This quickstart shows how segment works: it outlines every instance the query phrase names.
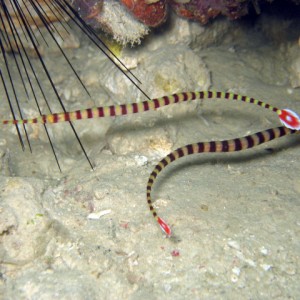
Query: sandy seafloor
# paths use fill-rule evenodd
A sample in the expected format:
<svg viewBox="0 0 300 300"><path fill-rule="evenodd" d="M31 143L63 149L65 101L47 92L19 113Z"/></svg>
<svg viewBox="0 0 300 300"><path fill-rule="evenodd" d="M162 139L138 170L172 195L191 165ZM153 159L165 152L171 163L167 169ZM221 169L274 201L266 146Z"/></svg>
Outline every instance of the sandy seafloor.
<svg viewBox="0 0 300 300"><path fill-rule="evenodd" d="M166 238L150 215L145 198L147 178L157 162L172 150L189 143L237 137L280 125L275 113L247 104L217 100L181 104L151 112L122 117L81 121L74 123L95 168L91 170L67 124L48 125L63 172L58 171L42 126L28 126L33 152L21 151L14 126L1 128L0 147L1 155L0 198L1 204L0 217L1 299L300 299L300 236L299 201L300 187L299 136L289 136L244 152L228 154L202 154L183 158L167 168L158 178L153 190L153 198L159 213L173 227L173 238ZM271 16L263 16L253 23L245 21L231 22L221 18L205 28L178 18L173 25L152 34L138 47L123 51L122 58L142 82L142 88L152 98L182 91L210 89L235 92L262 99L281 108L288 107L300 113L300 71L299 24ZM66 51L92 96L88 98L58 53L50 51L45 59L67 109L140 101L145 98L98 51L77 32L82 47ZM22 103L25 115L37 116L34 101ZM7 104L1 104L1 119L10 117ZM54 111L61 111L49 91L49 98ZM96 219L89 219L90 213L108 213Z"/></svg>

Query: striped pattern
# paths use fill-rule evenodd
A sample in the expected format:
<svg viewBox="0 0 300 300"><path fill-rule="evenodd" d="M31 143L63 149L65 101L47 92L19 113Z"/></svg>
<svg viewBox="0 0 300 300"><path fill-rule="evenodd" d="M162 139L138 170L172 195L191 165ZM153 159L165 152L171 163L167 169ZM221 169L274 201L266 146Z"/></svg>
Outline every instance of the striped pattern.
<svg viewBox="0 0 300 300"><path fill-rule="evenodd" d="M203 91L198 92L185 92L141 102L126 104L101 107L97 107L80 110L69 112L42 115L36 118L15 120L5 120L1 122L4 124L23 124L46 123L55 123L85 119L118 116L143 112L151 110L155 110L161 107L177 103L190 101L200 99L225 99L245 102L254 104L280 114L281 112L279 109L259 100L249 97L227 92Z"/></svg>
<svg viewBox="0 0 300 300"><path fill-rule="evenodd" d="M167 223L162 220L158 215L156 211L153 206L151 195L152 188L155 180L162 170L174 161L182 157L198 153L227 152L234 152L249 149L258 145L281 137L287 135L293 134L299 131L289 129L285 127L279 127L277 128L269 129L264 131L258 132L254 134L239 138L228 140L219 141L203 142L192 144L187 145L176 150L170 153L157 164L151 174L148 180L147 187L147 202L150 210L153 216L159 224L163 231L169 236L171 235L171 230Z"/></svg>

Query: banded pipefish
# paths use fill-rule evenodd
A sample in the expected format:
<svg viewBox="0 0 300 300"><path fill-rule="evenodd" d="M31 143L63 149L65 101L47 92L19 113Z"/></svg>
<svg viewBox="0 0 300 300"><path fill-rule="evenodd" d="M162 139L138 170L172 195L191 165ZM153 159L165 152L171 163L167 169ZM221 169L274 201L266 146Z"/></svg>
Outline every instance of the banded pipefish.
<svg viewBox="0 0 300 300"><path fill-rule="evenodd" d="M186 102L194 100L217 99L223 99L243 102L257 105L261 107L277 113L281 122L288 128L299 130L300 128L300 118L296 113L288 109L278 109L263 101L250 97L228 92L210 91L196 91L194 92L187 92L177 93L169 96L165 96L144 101L126 104L98 107L94 107L80 110L42 115L36 118L3 120L2 124L27 124L40 123L44 124L49 123L53 123L66 122L85 119L107 117L111 117L144 112L151 110L155 110L161 107L177 103Z"/></svg>
<svg viewBox="0 0 300 300"><path fill-rule="evenodd" d="M278 117L284 126L262 131L243 137L230 140L203 142L187 145L174 151L169 154L158 163L150 175L147 185L147 202L151 213L167 236L171 236L171 228L163 219L159 217L152 204L151 193L154 182L157 177L162 170L174 161L182 157L198 153L225 152L235 152L245 150L284 136L298 133L300 129L300 118L296 113L289 109L280 109L260 100L246 96L228 92L210 91L196 91L194 92L184 92L140 102L125 104L89 108L81 110L43 115L35 118L27 119L19 119L3 120L2 123L6 125L13 124L18 125L42 123L55 123L94 118L119 116L124 115L144 112L177 103L190 101L198 99L221 99L237 101L253 104L277 113Z"/></svg>

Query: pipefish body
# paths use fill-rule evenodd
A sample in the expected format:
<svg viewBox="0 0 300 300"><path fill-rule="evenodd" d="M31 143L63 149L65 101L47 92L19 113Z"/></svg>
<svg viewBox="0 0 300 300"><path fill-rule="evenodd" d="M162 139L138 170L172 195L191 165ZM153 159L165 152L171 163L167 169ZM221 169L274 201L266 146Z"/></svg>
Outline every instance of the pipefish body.
<svg viewBox="0 0 300 300"><path fill-rule="evenodd" d="M164 231L169 238L172 233L170 227L163 219L159 217L153 205L151 195L152 188L157 177L162 171L166 167L176 160L183 157L199 153L215 153L236 152L252 148L259 145L284 136L300 133L300 131L290 129L284 126L281 127L273 128L255 133L247 136L228 140L204 142L199 142L181 147L172 152L162 159L155 167L149 177L146 190L147 201L150 211L162 230Z"/></svg>
<svg viewBox="0 0 300 300"><path fill-rule="evenodd" d="M1 124L14 124L55 123L93 118L110 117L145 112L151 110L155 110L161 107L173 104L195 100L216 99L221 99L239 101L257 105L261 107L277 113L282 124L289 128L300 130L300 119L298 115L289 109L284 109L282 110L272 106L269 104L260 100L246 96L228 92L210 91L196 91L194 92L184 92L140 102L126 104L106 106L96 107L68 112L49 114L45 114L35 118L25 119L19 119L3 120Z"/></svg>

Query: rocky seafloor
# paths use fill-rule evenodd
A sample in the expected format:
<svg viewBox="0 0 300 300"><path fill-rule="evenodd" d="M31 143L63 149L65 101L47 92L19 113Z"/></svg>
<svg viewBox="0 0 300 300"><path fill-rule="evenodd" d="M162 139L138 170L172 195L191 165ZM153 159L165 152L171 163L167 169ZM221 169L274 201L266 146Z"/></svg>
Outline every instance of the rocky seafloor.
<svg viewBox="0 0 300 300"><path fill-rule="evenodd" d="M172 226L174 237L169 239L164 237L148 210L146 202L146 182L155 164L173 149L192 142L232 138L280 125L278 118L269 111L247 104L217 100L179 104L151 112L122 117L79 121L74 123L95 168L91 170L67 124L48 125L62 169L61 174L57 167L41 124L28 126L33 152L21 151L14 126L2 127L0 141L1 165L0 188L0 259L1 263L0 294L2 299L243 299L300 299L299 266L300 240L299 199L300 189L299 136L287 137L242 153L193 155L174 163L159 176L153 194L158 211ZM300 113L300 66L299 21L265 14L252 21L246 20L235 22L219 19L205 27L176 17L164 27L154 32L139 47L123 49L121 58L142 82L142 88L151 98L186 90L213 90L230 91L262 99L281 108L288 107ZM90 99L70 74L63 59L50 50L45 57L67 109L140 101L144 98L130 82L88 41L74 29L74 34L80 43L80 48L66 50L91 94ZM27 116L37 116L34 103L26 101L22 104ZM1 105L1 120L9 116L8 105Z"/></svg>

